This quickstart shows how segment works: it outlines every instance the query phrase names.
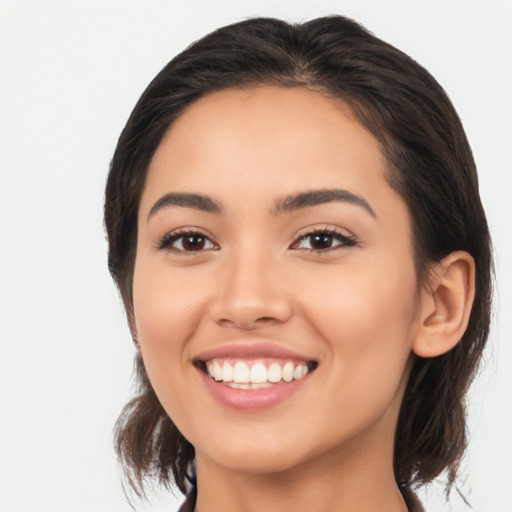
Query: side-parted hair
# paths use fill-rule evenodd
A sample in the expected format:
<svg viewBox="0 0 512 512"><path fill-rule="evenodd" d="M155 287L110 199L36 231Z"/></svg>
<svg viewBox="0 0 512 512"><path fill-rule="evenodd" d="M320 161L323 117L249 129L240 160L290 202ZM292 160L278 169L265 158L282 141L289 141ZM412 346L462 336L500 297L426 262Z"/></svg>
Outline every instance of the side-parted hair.
<svg viewBox="0 0 512 512"><path fill-rule="evenodd" d="M426 285L430 265L454 251L463 250L471 254L476 265L476 294L467 329L459 343L446 354L433 358L415 357L400 412L395 438L394 467L396 480L402 487L409 488L429 482L446 470L448 491L453 484L467 442L466 429L465 395L477 369L489 331L493 274L490 235L479 195L476 169L471 150L458 116L443 89L427 71L407 55L376 37L354 21L341 16L330 16L296 24L270 18L254 18L221 28L194 43L165 66L149 85L135 107L119 139L111 165L105 195L105 222L109 246L109 268L122 297L130 324L134 326L132 287L136 251L138 209L150 162L165 133L190 104L211 92L233 88L249 88L269 85L285 88L304 87L338 100L377 138L387 164L386 179L406 202L412 219L415 262L420 286ZM152 480L169 487L174 482L184 494L194 482L194 448L177 429L157 400L139 352L136 358L138 392L125 407L116 423L115 444L129 484L139 496L144 495L145 484Z"/></svg>

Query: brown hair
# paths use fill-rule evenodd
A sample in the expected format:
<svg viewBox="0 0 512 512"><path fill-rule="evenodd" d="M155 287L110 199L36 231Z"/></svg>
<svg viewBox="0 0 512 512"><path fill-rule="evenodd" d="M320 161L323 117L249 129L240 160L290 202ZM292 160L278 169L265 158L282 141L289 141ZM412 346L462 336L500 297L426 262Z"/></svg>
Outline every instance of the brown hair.
<svg viewBox="0 0 512 512"><path fill-rule="evenodd" d="M136 248L138 208L150 160L167 130L188 105L210 92L226 89L266 85L313 88L342 101L377 138L388 163L388 182L407 202L412 219L416 264L419 279L423 283L430 264L457 250L465 250L474 257L476 268L476 294L467 330L457 346L446 354L430 359L415 357L397 425L394 460L395 478L405 488L429 482L447 469L448 488L453 484L460 461L466 447L465 396L476 370L488 335L491 310L492 260L489 232L479 196L476 170L470 147L457 114L442 88L428 72L408 56L374 36L354 21L340 16L330 16L298 24L291 24L272 18L255 18L221 28L193 44L169 63L153 80L140 98L121 135L113 158L106 188L105 221L109 245L109 269L120 291L129 319L133 321L132 284ZM136 358L138 393L124 408L116 425L116 448L130 484L139 495L144 493L144 482L150 478L169 486L173 481L185 493L189 483L194 481L194 448L176 428L161 406L151 386L140 355Z"/></svg>

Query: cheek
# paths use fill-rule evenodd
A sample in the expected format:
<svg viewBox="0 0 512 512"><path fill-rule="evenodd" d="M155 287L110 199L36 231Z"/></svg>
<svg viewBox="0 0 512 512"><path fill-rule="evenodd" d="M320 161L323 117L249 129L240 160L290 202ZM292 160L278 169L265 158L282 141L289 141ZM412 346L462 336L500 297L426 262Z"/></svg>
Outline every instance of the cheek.
<svg viewBox="0 0 512 512"><path fill-rule="evenodd" d="M201 304L202 296L200 283L194 284L193 279L185 282L179 276L156 265L150 265L142 262L135 267L133 289L134 312L136 327L140 342L150 345L162 345L162 349L179 346L185 332L189 330L201 313Z"/></svg>
<svg viewBox="0 0 512 512"><path fill-rule="evenodd" d="M135 266L133 292L135 325L145 367L155 392L166 409L176 407L175 397L183 394L186 390L181 390L183 379L178 376L190 371L188 340L192 337L204 310L201 304L200 289L195 286L193 281L184 282L171 272L159 266L141 261Z"/></svg>
<svg viewBox="0 0 512 512"><path fill-rule="evenodd" d="M318 283L312 282L305 286L302 293L304 307L310 323L328 343L334 363L341 366L345 375L359 376L358 380L375 382L375 378L392 379L396 384L401 378L412 348L416 313L417 290L415 272L412 264L396 265L365 266L359 270L356 265L343 269L334 269L331 275L322 280L330 285L319 289Z"/></svg>

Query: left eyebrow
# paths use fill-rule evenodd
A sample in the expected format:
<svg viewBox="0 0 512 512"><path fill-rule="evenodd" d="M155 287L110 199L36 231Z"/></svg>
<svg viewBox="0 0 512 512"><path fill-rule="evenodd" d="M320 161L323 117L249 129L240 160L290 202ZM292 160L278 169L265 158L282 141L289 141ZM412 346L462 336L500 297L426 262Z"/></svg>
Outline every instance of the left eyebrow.
<svg viewBox="0 0 512 512"><path fill-rule="evenodd" d="M270 211L271 215L276 216L300 209L333 202L342 202L352 204L361 207L369 213L374 218L378 217L368 202L362 197L344 189L321 189L317 190L307 191L288 196L277 200L274 206Z"/></svg>

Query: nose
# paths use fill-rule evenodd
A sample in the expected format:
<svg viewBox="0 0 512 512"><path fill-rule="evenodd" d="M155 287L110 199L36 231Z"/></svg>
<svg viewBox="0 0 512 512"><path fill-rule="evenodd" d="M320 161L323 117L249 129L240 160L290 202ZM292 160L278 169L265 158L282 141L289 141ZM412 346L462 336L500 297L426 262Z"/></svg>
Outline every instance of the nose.
<svg viewBox="0 0 512 512"><path fill-rule="evenodd" d="M268 257L262 257L254 254L250 256L240 254L236 259L227 260L219 271L215 296L210 307L211 314L215 322L224 327L230 327L248 330L253 330L265 326L278 324L286 322L292 314L292 301L277 262L273 261Z"/></svg>

